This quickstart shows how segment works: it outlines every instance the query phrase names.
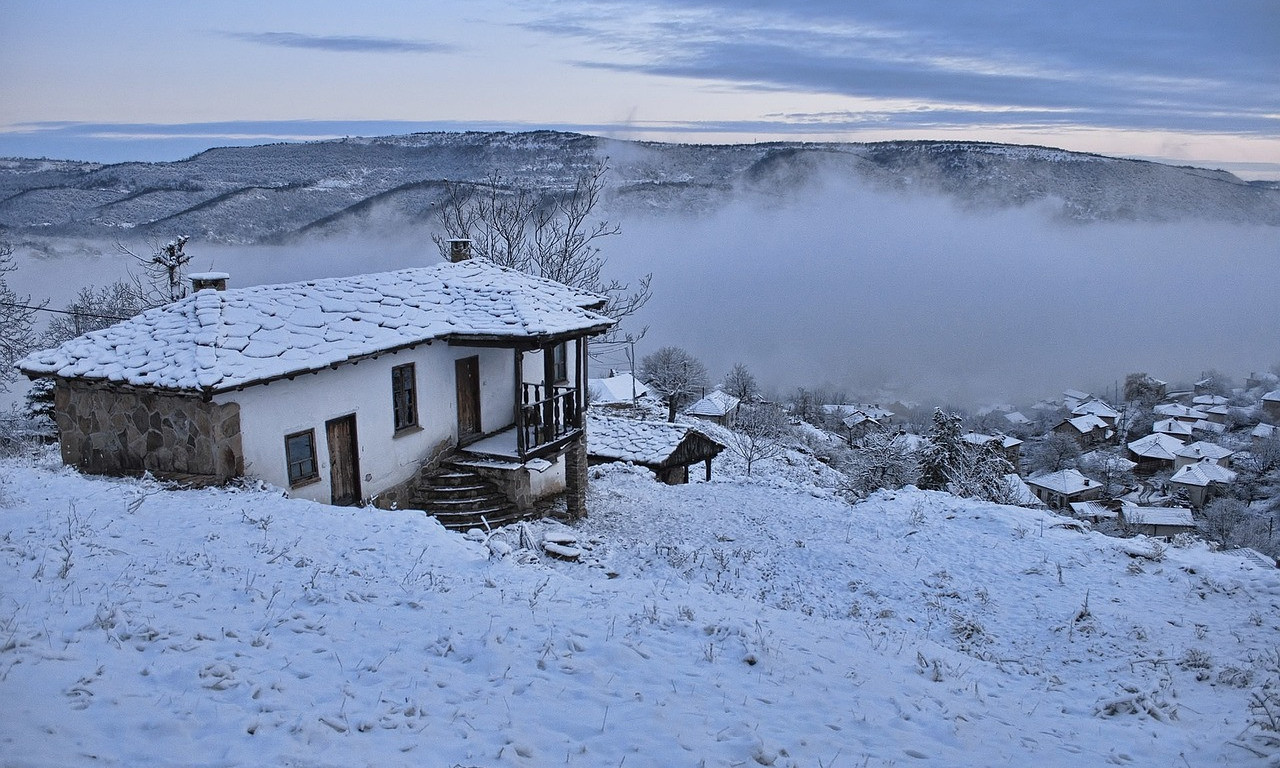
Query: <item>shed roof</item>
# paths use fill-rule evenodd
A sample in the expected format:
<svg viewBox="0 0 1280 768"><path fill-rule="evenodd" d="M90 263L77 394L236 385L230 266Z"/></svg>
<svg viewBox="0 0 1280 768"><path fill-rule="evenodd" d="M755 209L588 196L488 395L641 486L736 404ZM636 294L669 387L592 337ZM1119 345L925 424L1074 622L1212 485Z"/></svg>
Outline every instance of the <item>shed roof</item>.
<svg viewBox="0 0 1280 768"><path fill-rule="evenodd" d="M650 467L667 467L712 458L726 447L694 427L688 425L654 421L646 421L588 412L588 452L592 456L613 461L628 461Z"/></svg>
<svg viewBox="0 0 1280 768"><path fill-rule="evenodd" d="M602 332L616 322L588 308L601 305L603 298L478 259L389 272L219 291L208 289L103 329L73 339L56 348L32 353L17 364L26 375L76 378L183 391L223 392L293 374L304 373L433 340L541 340Z"/></svg>
<svg viewBox="0 0 1280 768"><path fill-rule="evenodd" d="M1179 526L1191 528L1195 528L1195 522L1191 510L1180 507L1145 507L1126 503L1122 505L1121 514L1127 523L1133 525L1146 525Z"/></svg>
<svg viewBox="0 0 1280 768"><path fill-rule="evenodd" d="M603 378L588 379L588 388L593 404L630 403L634 395L638 397L647 394L648 388L628 371Z"/></svg>

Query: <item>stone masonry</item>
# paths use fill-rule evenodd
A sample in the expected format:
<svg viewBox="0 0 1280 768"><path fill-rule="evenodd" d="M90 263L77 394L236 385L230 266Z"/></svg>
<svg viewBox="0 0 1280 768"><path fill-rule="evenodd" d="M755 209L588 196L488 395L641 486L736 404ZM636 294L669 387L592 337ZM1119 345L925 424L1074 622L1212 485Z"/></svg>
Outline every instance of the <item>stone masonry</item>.
<svg viewBox="0 0 1280 768"><path fill-rule="evenodd" d="M86 472L101 474L130 474L147 471L159 474L205 475L223 481L244 474L244 465L238 403L216 404L195 396L115 388L59 379L55 389L55 411L59 432L63 462Z"/></svg>

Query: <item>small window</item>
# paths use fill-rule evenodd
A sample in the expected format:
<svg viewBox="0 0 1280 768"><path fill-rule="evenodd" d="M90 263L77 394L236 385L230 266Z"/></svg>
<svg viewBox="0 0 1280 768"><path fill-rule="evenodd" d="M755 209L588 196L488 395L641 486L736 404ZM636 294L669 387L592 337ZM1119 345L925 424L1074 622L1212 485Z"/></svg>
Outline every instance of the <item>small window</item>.
<svg viewBox="0 0 1280 768"><path fill-rule="evenodd" d="M319 476L318 467L316 459L314 430L307 430L285 436L286 458L290 485L294 486L317 480Z"/></svg>
<svg viewBox="0 0 1280 768"><path fill-rule="evenodd" d="M557 345L553 349L553 361L554 377L556 382L568 382L567 353L567 343L562 343Z"/></svg>
<svg viewBox="0 0 1280 768"><path fill-rule="evenodd" d="M402 365L392 368L392 389L394 420L394 427L396 431L418 426L415 366L411 363Z"/></svg>

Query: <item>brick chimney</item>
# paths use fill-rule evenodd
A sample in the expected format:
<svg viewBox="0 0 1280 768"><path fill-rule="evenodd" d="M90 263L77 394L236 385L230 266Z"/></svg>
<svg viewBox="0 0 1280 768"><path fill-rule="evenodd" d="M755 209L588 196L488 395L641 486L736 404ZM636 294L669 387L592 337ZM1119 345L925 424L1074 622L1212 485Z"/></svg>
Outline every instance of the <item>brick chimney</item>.
<svg viewBox="0 0 1280 768"><path fill-rule="evenodd" d="M204 289L213 289L219 291L226 291L229 274L220 272L206 272L204 273L191 273L189 276L191 283L193 292L197 292Z"/></svg>
<svg viewBox="0 0 1280 768"><path fill-rule="evenodd" d="M471 259L472 255L471 250L472 243L471 239L459 238L449 240L449 261L455 263L465 261Z"/></svg>

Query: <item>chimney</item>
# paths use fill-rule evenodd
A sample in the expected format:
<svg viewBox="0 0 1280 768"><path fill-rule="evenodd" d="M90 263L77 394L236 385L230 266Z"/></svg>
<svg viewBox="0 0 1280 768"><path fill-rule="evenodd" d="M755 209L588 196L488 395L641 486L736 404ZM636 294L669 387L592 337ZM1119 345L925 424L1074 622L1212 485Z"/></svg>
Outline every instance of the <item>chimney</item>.
<svg viewBox="0 0 1280 768"><path fill-rule="evenodd" d="M191 273L189 277L191 281L192 291L195 292L206 289L211 289L219 291L225 291L229 277L228 273L218 272L206 272L204 273Z"/></svg>
<svg viewBox="0 0 1280 768"><path fill-rule="evenodd" d="M449 239L449 261L455 263L465 261L471 259L472 255L471 250L472 240L458 237L458 239Z"/></svg>

